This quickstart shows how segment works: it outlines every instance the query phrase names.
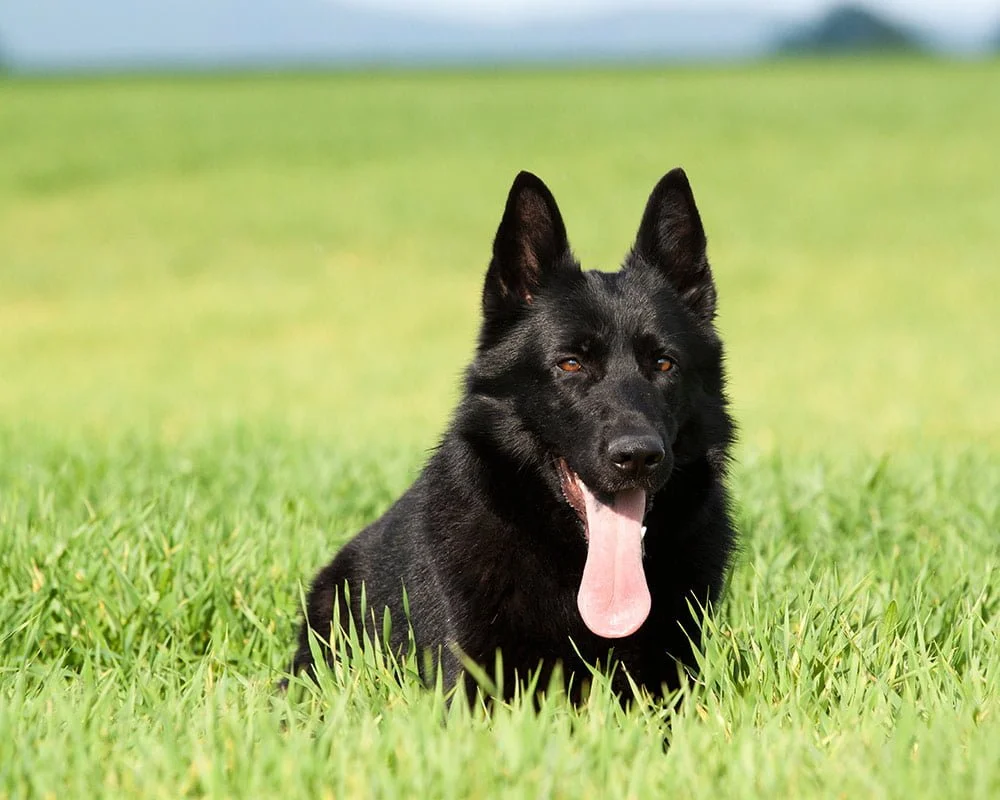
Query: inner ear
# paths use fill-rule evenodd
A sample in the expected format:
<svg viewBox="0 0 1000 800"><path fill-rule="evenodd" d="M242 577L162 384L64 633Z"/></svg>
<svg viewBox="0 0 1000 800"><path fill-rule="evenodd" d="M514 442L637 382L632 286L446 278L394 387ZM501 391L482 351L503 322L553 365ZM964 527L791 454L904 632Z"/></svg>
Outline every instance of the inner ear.
<svg viewBox="0 0 1000 800"><path fill-rule="evenodd" d="M515 215L520 232L517 242L520 263L517 271L525 280L520 288L523 299L530 302L532 288L540 283L543 266L557 261L566 249L566 234L559 212L550 194L548 198L536 191L521 191L515 199Z"/></svg>
<svg viewBox="0 0 1000 800"><path fill-rule="evenodd" d="M674 288L682 300L699 319L710 323L715 316L716 292L707 257L705 233L687 176L681 168L674 168L661 179L651 193L640 224L633 253L643 263L659 270Z"/></svg>
<svg viewBox="0 0 1000 800"><path fill-rule="evenodd" d="M538 177L528 172L520 172L513 182L493 245L493 253L484 288L484 308L489 311L513 304L530 303L547 273L563 267L571 258L564 224L553 195Z"/></svg>

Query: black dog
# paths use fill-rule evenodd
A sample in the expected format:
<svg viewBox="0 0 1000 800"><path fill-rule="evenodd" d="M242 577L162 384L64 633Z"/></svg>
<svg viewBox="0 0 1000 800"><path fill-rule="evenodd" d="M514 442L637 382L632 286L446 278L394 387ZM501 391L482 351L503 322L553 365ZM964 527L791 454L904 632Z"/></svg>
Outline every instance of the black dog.
<svg viewBox="0 0 1000 800"><path fill-rule="evenodd" d="M483 293L483 318L476 356L466 373L465 391L448 430L417 481L382 517L358 534L317 576L311 589L293 670L315 670L309 640L313 630L327 659L335 601L344 627L350 614L361 625L360 597L365 586L368 631L378 634L386 607L393 621L391 646L401 650L407 642L404 589L415 643L439 654L445 683L452 684L463 674L460 653L490 671L501 650L505 693L540 667L543 687L557 662L578 687L582 663L621 662L613 684L619 692L628 688L624 672L655 695L678 684L681 664L693 668L692 646L700 642L698 610L719 598L735 542L725 483L733 429L725 398L722 346L714 327L716 292L706 255L706 238L685 172L676 168L661 179L649 198L634 246L619 273L583 272L570 251L562 218L551 193L536 176L522 171L514 181L496 237Z"/></svg>

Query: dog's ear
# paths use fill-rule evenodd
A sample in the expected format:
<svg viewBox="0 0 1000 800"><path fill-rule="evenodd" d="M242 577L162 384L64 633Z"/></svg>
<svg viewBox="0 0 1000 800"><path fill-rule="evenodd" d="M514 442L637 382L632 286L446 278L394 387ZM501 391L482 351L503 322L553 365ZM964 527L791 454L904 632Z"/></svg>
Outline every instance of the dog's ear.
<svg viewBox="0 0 1000 800"><path fill-rule="evenodd" d="M535 293L542 283L546 274L565 267L572 261L564 224L554 198L543 182L535 175L522 171L516 177L511 187L503 214L493 245L493 255L486 277L483 295L484 312L487 316L526 303L530 304Z"/></svg>
<svg viewBox="0 0 1000 800"><path fill-rule="evenodd" d="M715 316L716 302L716 291L706 253L706 237L687 176L681 168L675 168L666 174L653 189L644 212L633 251L633 261L658 269L667 279L683 301L699 320L710 324Z"/></svg>

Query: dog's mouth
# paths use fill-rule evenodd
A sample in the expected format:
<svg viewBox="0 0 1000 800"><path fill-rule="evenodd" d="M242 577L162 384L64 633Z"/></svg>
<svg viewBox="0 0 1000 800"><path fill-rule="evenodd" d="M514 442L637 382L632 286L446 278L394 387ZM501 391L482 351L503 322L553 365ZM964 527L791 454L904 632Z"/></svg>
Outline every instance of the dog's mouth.
<svg viewBox="0 0 1000 800"><path fill-rule="evenodd" d="M644 623L651 609L651 599L642 564L643 519L646 509L646 491L641 488L630 488L611 493L598 492L592 489L570 468L565 459L558 458L557 468L564 497L580 518L584 526L588 549L586 562L577 597L577 605L584 622L593 633L605 638L621 638L631 635Z"/></svg>

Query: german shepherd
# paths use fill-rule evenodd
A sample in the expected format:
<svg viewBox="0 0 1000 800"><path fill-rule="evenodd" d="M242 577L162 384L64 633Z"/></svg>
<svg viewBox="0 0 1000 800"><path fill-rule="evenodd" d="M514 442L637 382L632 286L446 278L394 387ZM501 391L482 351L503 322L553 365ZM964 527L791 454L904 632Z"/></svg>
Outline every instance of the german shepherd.
<svg viewBox="0 0 1000 800"><path fill-rule="evenodd" d="M474 686L462 662L471 658L511 696L517 683L534 674L543 688L557 663L571 688L589 675L586 666L617 664L611 681L616 692L627 693L630 679L656 696L677 686L700 644L701 613L720 597L736 542L725 481L735 428L727 411L722 344L715 328L716 289L706 255L706 237L688 179L679 167L665 175L650 194L634 244L618 272L583 271L571 252L561 214L550 191L537 176L522 171L513 182L496 236L482 295L482 321L475 357L465 374L464 393L445 434L417 480L383 516L360 532L318 573L310 589L293 670L314 673L311 631L327 661L334 657L329 643L335 618L346 630L348 617L377 635L386 608L392 618L391 648L405 649L410 631L419 651L432 650L447 686L461 679ZM362 620L362 592L370 618Z"/></svg>

